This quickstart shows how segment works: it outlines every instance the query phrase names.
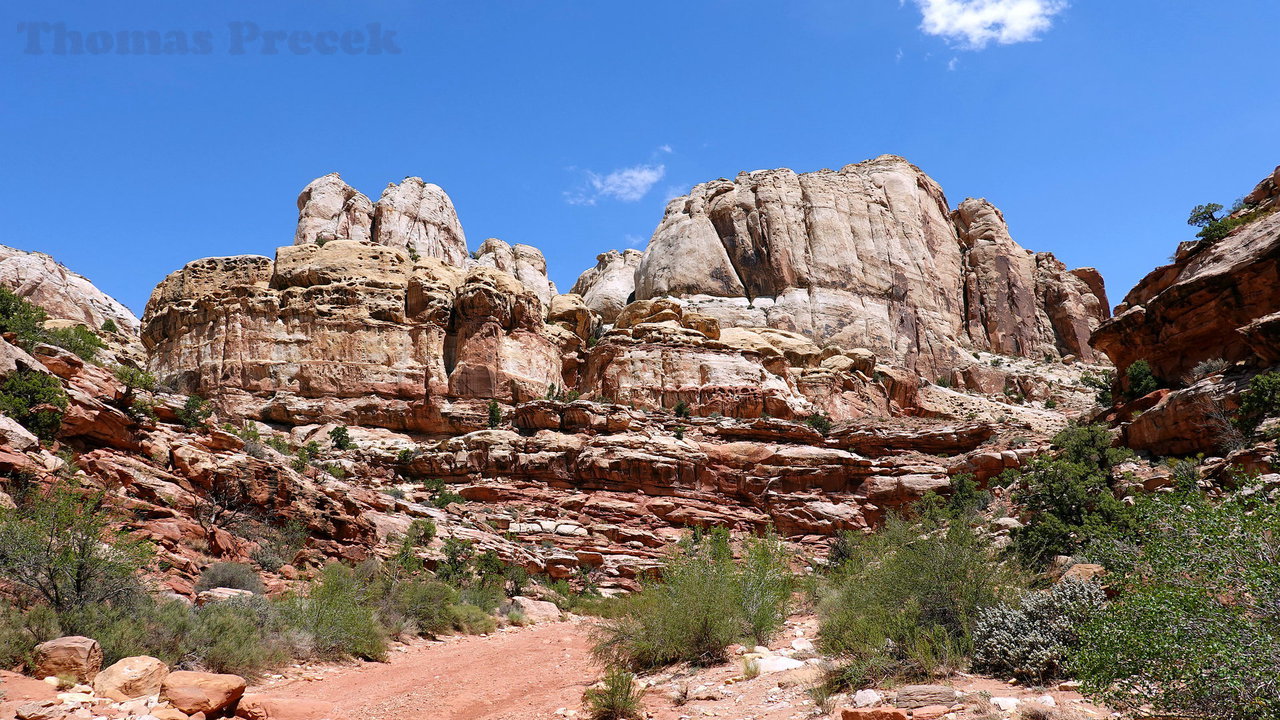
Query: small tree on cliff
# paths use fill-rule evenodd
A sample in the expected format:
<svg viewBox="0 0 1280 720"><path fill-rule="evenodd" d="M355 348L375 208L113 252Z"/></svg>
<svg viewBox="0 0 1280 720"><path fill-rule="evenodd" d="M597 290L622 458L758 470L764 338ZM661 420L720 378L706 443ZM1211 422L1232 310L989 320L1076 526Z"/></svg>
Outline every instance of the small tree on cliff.
<svg viewBox="0 0 1280 720"><path fill-rule="evenodd" d="M1221 204L1213 203L1196 205L1190 213L1187 221L1188 225L1204 228L1220 221L1216 214L1224 209Z"/></svg>
<svg viewBox="0 0 1280 720"><path fill-rule="evenodd" d="M491 400L488 405L488 427L492 429L500 426L502 422L502 413L501 408L496 400Z"/></svg>

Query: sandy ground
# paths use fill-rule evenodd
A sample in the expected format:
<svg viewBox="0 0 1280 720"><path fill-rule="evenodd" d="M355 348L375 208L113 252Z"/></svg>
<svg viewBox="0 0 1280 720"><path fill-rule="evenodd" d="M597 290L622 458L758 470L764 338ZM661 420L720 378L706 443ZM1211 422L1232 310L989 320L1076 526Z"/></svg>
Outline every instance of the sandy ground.
<svg viewBox="0 0 1280 720"><path fill-rule="evenodd" d="M577 620L498 632L491 635L450 637L441 642L421 642L395 649L389 663L366 663L291 671L283 679L269 680L249 690L272 696L334 702L342 716L354 720L534 720L563 717L580 708L583 691L600 673L590 660L589 624Z"/></svg>

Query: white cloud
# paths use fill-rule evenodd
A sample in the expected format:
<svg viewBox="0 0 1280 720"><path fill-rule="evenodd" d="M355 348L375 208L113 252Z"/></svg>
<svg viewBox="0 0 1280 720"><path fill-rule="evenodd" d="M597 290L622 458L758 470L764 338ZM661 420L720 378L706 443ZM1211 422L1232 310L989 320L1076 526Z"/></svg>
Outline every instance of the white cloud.
<svg viewBox="0 0 1280 720"><path fill-rule="evenodd" d="M626 234L624 240L627 246L633 248L638 248L647 244L648 238L632 234Z"/></svg>
<svg viewBox="0 0 1280 720"><path fill-rule="evenodd" d="M1068 0L915 0L923 15L922 30L927 34L939 36L968 49L981 49L993 42L1000 44L1011 44L1035 40L1052 26L1053 18L1068 7Z"/></svg>
<svg viewBox="0 0 1280 720"><path fill-rule="evenodd" d="M565 194L568 203L580 205L594 205L602 198L610 198L623 202L635 202L641 200L665 175L665 165L639 165L615 170L605 175L586 170L586 184L577 190Z"/></svg>
<svg viewBox="0 0 1280 720"><path fill-rule="evenodd" d="M659 146L658 151L665 154L670 154L674 153L674 150L670 144L666 144Z"/></svg>
<svg viewBox="0 0 1280 720"><path fill-rule="evenodd" d="M955 71L957 67L959 59L958 57L952 57L948 63L947 67L948 71Z"/></svg>

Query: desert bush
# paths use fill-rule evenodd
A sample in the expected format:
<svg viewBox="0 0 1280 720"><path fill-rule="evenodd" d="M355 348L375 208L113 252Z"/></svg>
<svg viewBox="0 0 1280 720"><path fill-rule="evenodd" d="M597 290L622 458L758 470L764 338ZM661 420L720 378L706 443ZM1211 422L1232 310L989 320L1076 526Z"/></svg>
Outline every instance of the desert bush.
<svg viewBox="0 0 1280 720"><path fill-rule="evenodd" d="M673 408L673 412L676 417L686 419L692 417L692 412L688 404L683 401L679 401Z"/></svg>
<svg viewBox="0 0 1280 720"><path fill-rule="evenodd" d="M63 415L68 405L67 396L59 380L51 375L27 369L19 369L9 374L0 388L0 412L12 418L42 440L51 441L60 429Z"/></svg>
<svg viewBox="0 0 1280 720"><path fill-rule="evenodd" d="M780 539L771 534L760 538L748 538L744 544L743 559L739 566L736 580L739 597L738 601L745 623L747 635L754 643L760 645L767 644L782 627L787 615L793 586L793 577L788 564L789 553Z"/></svg>
<svg viewBox="0 0 1280 720"><path fill-rule="evenodd" d="M1242 393L1237 425L1247 435L1253 434L1264 419L1280 416L1280 371L1273 371L1260 374L1251 379L1249 389Z"/></svg>
<svg viewBox="0 0 1280 720"><path fill-rule="evenodd" d="M828 435L832 427L832 422L830 418L826 413L820 412L811 415L806 418L805 423L810 427L824 436Z"/></svg>
<svg viewBox="0 0 1280 720"><path fill-rule="evenodd" d="M819 603L819 642L824 650L843 659L845 668L835 681L844 686L863 687L889 678L924 679L941 670L957 667L971 648L971 635L979 613L1024 586L1027 580L1015 566L999 561L990 545L975 532L968 521L949 521L945 513L929 512L918 519L890 516L883 530L871 536L848 536L845 561L831 575Z"/></svg>
<svg viewBox="0 0 1280 720"><path fill-rule="evenodd" d="M1138 360L1130 365L1126 371L1126 377L1128 382L1127 397L1131 399L1139 398L1158 390L1162 385L1154 375L1150 365L1147 360Z"/></svg>
<svg viewBox="0 0 1280 720"><path fill-rule="evenodd" d="M228 673L251 677L283 664L290 659L289 646L285 639L286 629L277 607L263 598L239 598L209 604L195 611L194 646L199 666L211 672Z"/></svg>
<svg viewBox="0 0 1280 720"><path fill-rule="evenodd" d="M1280 506L1237 494L1217 503L1197 493L1172 493L1149 496L1139 503L1134 531L1098 553L1111 572L1109 583L1119 596L1082 629L1080 647L1070 665L1090 696L1121 711L1142 711L1166 716L1244 720L1280 717L1280 658L1276 651L1280 644Z"/></svg>
<svg viewBox="0 0 1280 720"><path fill-rule="evenodd" d="M337 426L330 430L329 436L332 446L336 449L342 451L353 449L356 447L350 436L349 429L345 426Z"/></svg>
<svg viewBox="0 0 1280 720"><path fill-rule="evenodd" d="M0 602L0 669L14 669L29 662L32 651L40 643L57 637L61 634L56 615L48 606L40 605L24 611L6 602Z"/></svg>
<svg viewBox="0 0 1280 720"><path fill-rule="evenodd" d="M1057 555L1073 555L1097 540L1121 531L1128 525L1130 512L1114 495L1110 486L1110 469L1130 456L1127 450L1112 447L1107 429L1099 425L1073 425L1056 434L1052 441L1057 452L1037 455L1020 470L1008 471L1001 478L1008 483L1018 483L1012 497L1031 515L1026 525L1013 534L1014 548L1027 562L1042 565Z"/></svg>
<svg viewBox="0 0 1280 720"><path fill-rule="evenodd" d="M70 327L47 330L45 334L45 342L65 349L87 361L93 361L104 346L103 342L99 336L91 330L81 325L70 326Z"/></svg>
<svg viewBox="0 0 1280 720"><path fill-rule="evenodd" d="M212 564L202 572L197 580L195 587L197 593L216 588L228 588L245 590L260 595L265 591L263 584L257 573L248 565L239 563L226 562Z"/></svg>
<svg viewBox="0 0 1280 720"><path fill-rule="evenodd" d="M602 660L635 670L654 668L685 661L697 664L710 664L723 661L728 645L749 637L765 643L780 625L790 593L790 574L777 539L770 537L748 542L742 566L734 562L727 532L719 529L686 543L668 563L659 582L652 585L626 606L624 614L603 624L596 635L595 655Z"/></svg>
<svg viewBox="0 0 1280 720"><path fill-rule="evenodd" d="M126 657L145 655L153 656L172 666L193 662L197 656L197 642L195 638L195 616L193 608L179 601L157 602L146 596L139 596L125 601L87 605L58 614L62 633L82 635L94 638L103 648L104 666Z"/></svg>
<svg viewBox="0 0 1280 720"><path fill-rule="evenodd" d="M12 509L0 508L0 577L15 585L29 605L40 600L61 612L88 604L122 599L138 589L136 574L150 558L150 546L109 528L110 518L103 493L81 491L66 481L59 480L38 497L33 490L22 504Z"/></svg>
<svg viewBox="0 0 1280 720"><path fill-rule="evenodd" d="M176 412L179 421L188 428L195 428L204 426L213 414L213 409L206 400L197 395L189 395L184 403L183 407Z"/></svg>
<svg viewBox="0 0 1280 720"><path fill-rule="evenodd" d="M1189 385L1203 378L1225 371L1230 367L1230 363L1221 358L1212 358L1198 363L1190 370L1184 379Z"/></svg>
<svg viewBox="0 0 1280 720"><path fill-rule="evenodd" d="M633 674L620 669L614 668L609 670L599 684L588 689L584 694L584 703L587 717L591 720L638 720L645 717L642 705L644 689Z"/></svg>
<svg viewBox="0 0 1280 720"><path fill-rule="evenodd" d="M495 400L490 400L487 407L487 426L491 429L499 427L502 422L502 411L499 403Z"/></svg>
<svg viewBox="0 0 1280 720"><path fill-rule="evenodd" d="M297 554L305 545L308 535L306 526L295 520L289 520L279 527L267 527L259 533L256 547L251 553L251 559L265 570L275 572L285 565L291 563Z"/></svg>
<svg viewBox="0 0 1280 720"><path fill-rule="evenodd" d="M457 631L469 634L486 634L494 632L497 626L496 619L491 615L480 608L473 605L463 604L449 606L449 612L452 625Z"/></svg>
<svg viewBox="0 0 1280 720"><path fill-rule="evenodd" d="M1108 369L1097 374L1090 371L1083 372L1079 382L1095 391L1097 403L1107 408L1113 404L1113 393L1114 373Z"/></svg>
<svg viewBox="0 0 1280 720"><path fill-rule="evenodd" d="M435 637L454 629L455 616L450 609L459 602L457 590L442 582L427 580L416 580L400 584L395 591L395 609L408 619L412 620L418 632L431 637Z"/></svg>
<svg viewBox="0 0 1280 720"><path fill-rule="evenodd" d="M48 319L45 311L17 295L8 288L0 288L0 333L15 333L17 345L28 351L45 340L44 322Z"/></svg>
<svg viewBox="0 0 1280 720"><path fill-rule="evenodd" d="M375 618L370 604L365 602L365 591L350 568L334 562L324 568L318 578L311 583L305 594L290 599L285 606L285 616L290 625L308 634L313 650L319 657L334 658L356 657L380 661L386 657L386 639L382 628Z"/></svg>
<svg viewBox="0 0 1280 720"><path fill-rule="evenodd" d="M106 318L99 328L104 332L115 333L119 332L118 326L112 318Z"/></svg>
<svg viewBox="0 0 1280 720"><path fill-rule="evenodd" d="M980 671L1039 685L1067 676L1065 665L1071 653L1079 647L1079 628L1099 612L1105 599L1101 588L1094 583L1068 580L1057 583L1051 590L1027 593L1015 604L998 605L980 611L974 631L973 668Z"/></svg>

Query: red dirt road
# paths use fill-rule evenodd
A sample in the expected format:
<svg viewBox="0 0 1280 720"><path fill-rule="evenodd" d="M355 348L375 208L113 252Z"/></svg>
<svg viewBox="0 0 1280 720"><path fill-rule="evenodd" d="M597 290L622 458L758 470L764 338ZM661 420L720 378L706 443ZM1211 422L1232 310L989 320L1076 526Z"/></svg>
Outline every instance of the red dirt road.
<svg viewBox="0 0 1280 720"><path fill-rule="evenodd" d="M340 717L355 720L553 720L558 709L579 710L583 691L600 673L590 660L589 624L577 621L546 624L482 637L455 637L444 642L412 646L403 652L393 652L390 663L366 663L340 668L316 680L289 678L268 683L251 691L282 698L301 698L335 702Z"/></svg>

